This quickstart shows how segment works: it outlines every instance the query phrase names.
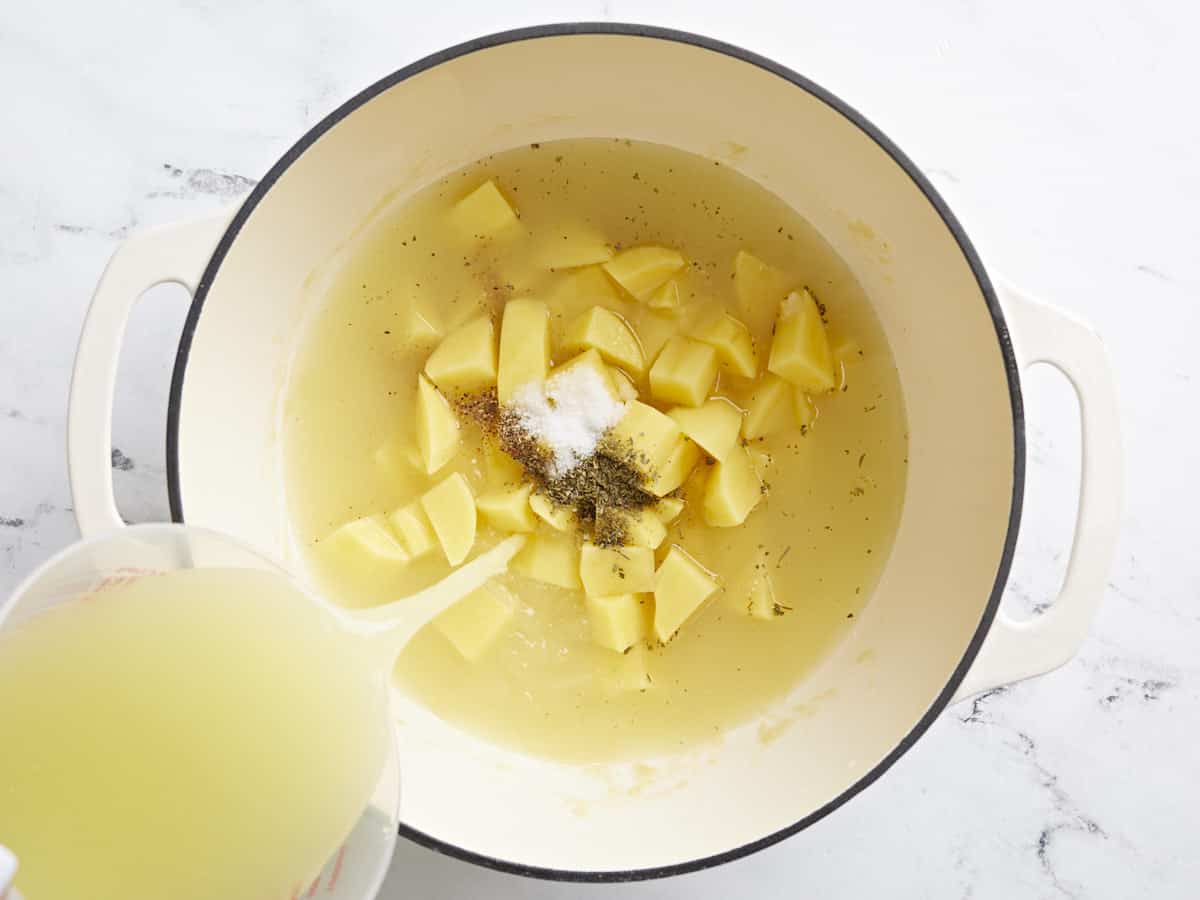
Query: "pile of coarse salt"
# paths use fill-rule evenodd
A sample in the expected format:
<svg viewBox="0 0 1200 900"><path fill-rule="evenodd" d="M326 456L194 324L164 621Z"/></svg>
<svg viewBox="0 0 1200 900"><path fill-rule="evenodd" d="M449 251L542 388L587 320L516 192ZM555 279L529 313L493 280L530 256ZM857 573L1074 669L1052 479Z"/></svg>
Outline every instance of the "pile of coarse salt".
<svg viewBox="0 0 1200 900"><path fill-rule="evenodd" d="M617 424L625 413L626 405L613 396L609 387L595 370L586 366L576 366L543 382L529 382L516 390L509 406L523 430L531 437L542 443L551 454L552 477L560 477L592 455L604 433Z"/></svg>

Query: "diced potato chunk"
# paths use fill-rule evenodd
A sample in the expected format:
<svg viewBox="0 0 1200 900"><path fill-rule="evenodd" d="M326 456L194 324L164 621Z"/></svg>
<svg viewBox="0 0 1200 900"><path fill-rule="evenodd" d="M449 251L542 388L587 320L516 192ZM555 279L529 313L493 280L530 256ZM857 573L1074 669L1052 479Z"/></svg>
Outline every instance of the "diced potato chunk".
<svg viewBox="0 0 1200 900"><path fill-rule="evenodd" d="M587 596L605 596L626 593L648 592L653 589L654 575L654 555L651 549L640 547L601 547L585 541L580 556L580 577Z"/></svg>
<svg viewBox="0 0 1200 900"><path fill-rule="evenodd" d="M784 274L743 249L736 255L734 263L735 287L740 313L757 334L761 335L769 330L771 321L786 288L786 280Z"/></svg>
<svg viewBox="0 0 1200 900"><path fill-rule="evenodd" d="M745 449L749 455L753 466L761 482L762 481L768 480L768 474L771 470L774 460L773 456L767 451L760 446L756 447L747 446Z"/></svg>
<svg viewBox="0 0 1200 900"><path fill-rule="evenodd" d="M549 323L548 309L544 302L527 298L510 299L504 309L501 328L497 386L499 402L508 403L518 388L531 381L543 381L547 374L550 356Z"/></svg>
<svg viewBox="0 0 1200 900"><path fill-rule="evenodd" d="M401 343L407 346L420 347L431 346L441 338L443 331L437 323L437 317L427 310L421 302L415 299L403 309L398 333Z"/></svg>
<svg viewBox="0 0 1200 900"><path fill-rule="evenodd" d="M834 359L846 365L851 365L860 362L864 355L858 341L851 337L846 337L839 340L832 350Z"/></svg>
<svg viewBox="0 0 1200 900"><path fill-rule="evenodd" d="M361 518L345 523L320 541L322 553L335 555L350 568L365 563L379 563L406 564L410 558L408 553L390 530L383 516L375 515Z"/></svg>
<svg viewBox="0 0 1200 900"><path fill-rule="evenodd" d="M812 398L804 391L796 386L792 388L793 411L796 424L803 429L809 428L816 421L818 410Z"/></svg>
<svg viewBox="0 0 1200 900"><path fill-rule="evenodd" d="M613 258L613 250L599 233L585 226L576 226L560 231L554 231L545 235L534 252L534 256L543 267L553 270L576 268L605 263Z"/></svg>
<svg viewBox="0 0 1200 900"><path fill-rule="evenodd" d="M488 485L495 487L518 484L525 475L524 467L514 458L490 439L484 446L484 459Z"/></svg>
<svg viewBox="0 0 1200 900"><path fill-rule="evenodd" d="M646 359L653 359L657 357L668 340L680 334L682 323L679 317L670 315L664 315L662 311L646 309L638 318L636 328Z"/></svg>
<svg viewBox="0 0 1200 900"><path fill-rule="evenodd" d="M594 643L602 647L621 653L649 635L652 624L652 595L628 593L614 596L589 596L585 602Z"/></svg>
<svg viewBox="0 0 1200 900"><path fill-rule="evenodd" d="M660 497L664 496L682 485L701 458L702 452L694 442L686 438L682 438L677 443L664 463L655 470L646 487L652 494Z"/></svg>
<svg viewBox="0 0 1200 900"><path fill-rule="evenodd" d="M434 474L447 464L458 450L460 441L460 427L456 416L447 400L424 375L419 375L417 397L415 406L417 447L426 474Z"/></svg>
<svg viewBox="0 0 1200 900"><path fill-rule="evenodd" d="M618 399L623 403L628 404L638 399L639 392L630 375L620 368L611 370L613 380L617 390Z"/></svg>
<svg viewBox="0 0 1200 900"><path fill-rule="evenodd" d="M548 381L552 382L555 379L578 369L590 369L596 374L602 384L614 399L621 401L621 391L614 373L604 362L602 357L598 350L593 348L580 353L553 369L548 376Z"/></svg>
<svg viewBox="0 0 1200 900"><path fill-rule="evenodd" d="M453 473L421 496L421 505L428 517L448 562L455 567L465 559L475 541L477 518L475 502L466 479L459 473Z"/></svg>
<svg viewBox="0 0 1200 900"><path fill-rule="evenodd" d="M669 311L678 308L681 304L681 297L678 282L674 280L669 280L650 294L646 302L649 307L661 311Z"/></svg>
<svg viewBox="0 0 1200 900"><path fill-rule="evenodd" d="M514 533L533 531L536 526L536 520L530 505L531 484L524 484L516 487L490 491L476 498L476 507L487 523L502 531Z"/></svg>
<svg viewBox="0 0 1200 900"><path fill-rule="evenodd" d="M661 518L651 506L636 510L606 509L597 514L597 531L605 531L610 528L620 529L623 539L622 544L653 549L658 547L666 537L667 529Z"/></svg>
<svg viewBox="0 0 1200 900"><path fill-rule="evenodd" d="M717 374L717 362L715 349L707 344L681 336L676 336L669 339L660 352L649 374L651 394L659 400L690 406L698 406L703 403L712 387Z"/></svg>
<svg viewBox="0 0 1200 900"><path fill-rule="evenodd" d="M763 377L752 395L742 426L744 436L751 441L786 428L792 424L788 406L793 388L790 384L773 374L767 373Z"/></svg>
<svg viewBox="0 0 1200 900"><path fill-rule="evenodd" d="M762 486L750 456L744 447L736 447L724 462L719 462L712 467L705 488L703 511L705 524L716 527L729 527L742 524L762 498Z"/></svg>
<svg viewBox="0 0 1200 900"><path fill-rule="evenodd" d="M755 572L752 578L747 599L747 611L750 616L761 619L772 619L784 613L782 607L777 604L772 575L768 567Z"/></svg>
<svg viewBox="0 0 1200 900"><path fill-rule="evenodd" d="M438 542L432 526L419 500L411 502L388 515L388 523L413 560L423 557L438 547Z"/></svg>
<svg viewBox="0 0 1200 900"><path fill-rule="evenodd" d="M610 666L602 669L599 679L602 687L612 694L619 695L636 691L643 692L652 687L652 680L649 671L649 654L644 646L635 644L626 652L618 656L611 657Z"/></svg>
<svg viewBox="0 0 1200 900"><path fill-rule="evenodd" d="M644 246L630 249L622 252L604 265L605 271L635 299L644 300L656 289L685 265L684 257L676 251L659 246Z"/></svg>
<svg viewBox="0 0 1200 900"><path fill-rule="evenodd" d="M566 332L566 326L572 324L577 317L594 305L612 309L620 309L626 306L626 301L617 287L599 266L589 266L574 271L559 281L549 296L550 306L554 311L552 325L556 339L561 342Z"/></svg>
<svg viewBox="0 0 1200 900"><path fill-rule="evenodd" d="M735 375L751 378L757 376L757 360L753 340L749 330L743 322L727 314L723 314L720 318L696 335L697 339L714 347L721 365Z"/></svg>
<svg viewBox="0 0 1200 900"><path fill-rule="evenodd" d="M470 392L495 384L497 366L494 327L489 317L479 317L463 325L445 337L426 361L425 374L443 392Z"/></svg>
<svg viewBox="0 0 1200 900"><path fill-rule="evenodd" d="M506 230L517 223L518 219L516 212L493 181L488 180L455 204L452 210L452 217L457 226L467 234L477 237L490 236Z"/></svg>
<svg viewBox="0 0 1200 900"><path fill-rule="evenodd" d="M848 369L862 361L863 352L857 341L852 338L844 338L835 345L832 350L835 371L836 389L841 390L845 388L848 380Z"/></svg>
<svg viewBox="0 0 1200 900"><path fill-rule="evenodd" d="M714 398L697 407L677 407L667 412L683 433L697 444L710 456L718 461L723 461L736 445L740 431L743 417L742 412L730 402L722 398Z"/></svg>
<svg viewBox="0 0 1200 900"><path fill-rule="evenodd" d="M538 533L514 556L510 564L511 570L535 580L568 589L579 589L580 552L573 535L557 533Z"/></svg>
<svg viewBox="0 0 1200 900"><path fill-rule="evenodd" d="M655 599L654 630L660 641L665 642L671 639L681 626L719 587L714 577L678 547L672 547L659 567L655 577L654 595Z"/></svg>
<svg viewBox="0 0 1200 900"><path fill-rule="evenodd" d="M533 513L539 518L558 531L567 532L573 531L576 525L576 518L572 510L568 507L556 504L548 497L541 493L533 493L529 498L529 505Z"/></svg>
<svg viewBox="0 0 1200 900"><path fill-rule="evenodd" d="M681 438L679 428L671 418L652 407L637 400L628 405L625 415L609 432L607 443L611 450L618 458L627 459L645 475L651 477L666 465Z"/></svg>
<svg viewBox="0 0 1200 900"><path fill-rule="evenodd" d="M664 497L656 503L654 508L656 513L664 525L668 525L675 521L683 511L685 507L685 501L677 497Z"/></svg>
<svg viewBox="0 0 1200 900"><path fill-rule="evenodd" d="M469 594L443 612L434 619L435 626L455 647L462 656L469 661L477 661L495 641L514 614L513 604L501 587L486 584Z"/></svg>
<svg viewBox="0 0 1200 900"><path fill-rule="evenodd" d="M620 315L604 307L594 306L580 316L569 326L565 336L563 349L568 352L578 352L595 348L606 362L626 369L638 376L644 369L645 363L642 348L635 333Z"/></svg>
<svg viewBox="0 0 1200 900"><path fill-rule="evenodd" d="M768 370L810 393L830 391L835 388L836 382L832 353L816 301L807 290L790 293L780 308L768 362Z"/></svg>
<svg viewBox="0 0 1200 900"><path fill-rule="evenodd" d="M392 478L407 478L415 472L424 474L424 465L419 450L408 433L396 433L375 450L373 457L376 466Z"/></svg>

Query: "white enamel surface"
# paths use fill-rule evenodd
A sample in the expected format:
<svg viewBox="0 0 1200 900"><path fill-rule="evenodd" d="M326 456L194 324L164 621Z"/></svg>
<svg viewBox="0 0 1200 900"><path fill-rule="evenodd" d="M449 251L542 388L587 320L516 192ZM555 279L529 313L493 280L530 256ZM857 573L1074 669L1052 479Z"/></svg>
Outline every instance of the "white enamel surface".
<svg viewBox="0 0 1200 900"><path fill-rule="evenodd" d="M909 417L909 491L892 559L865 614L833 658L768 719L769 742L755 722L720 746L650 763L629 786L625 767L586 769L530 761L475 741L415 708L401 708L405 823L474 853L544 868L610 872L678 864L724 852L784 829L835 799L900 744L942 690L979 625L1001 560L1013 487L1013 419L998 340L981 292L955 240L919 189L889 156L835 110L771 72L700 48L655 39L584 35L507 44L458 58L387 90L326 133L291 166L247 218L212 284L194 337L183 388L179 445L182 507L188 522L224 528L280 556L287 555L276 421L280 394L298 331L338 253L386 196L405 195L439 173L510 146L571 136L621 135L721 156L801 210L845 257L876 303L899 366Z"/></svg>
<svg viewBox="0 0 1200 900"><path fill-rule="evenodd" d="M1195 762L1177 751L1200 729L1191 649L1197 643L1190 533L1180 511L1196 506L1195 486L1169 460L1196 445L1192 421L1172 413L1194 402L1194 266L1183 209L1195 205L1197 180L1180 164L1198 138L1192 121L1171 116L1172 87L1196 81L1190 56L1172 49L1189 27L1137 12L1095 7L1088 30L1066 9L1023 10L975 10L939 3L917 10L855 5L824 10L819 29L803 9L750 12L697 4L663 20L729 37L795 66L859 105L921 162L1001 270L1100 327L1120 373L1134 484L1121 557L1093 634L1064 670L947 714L888 777L795 841L712 873L654 886L616 889L622 896L793 896L801 884L814 895L975 896L1186 896L1196 876L1180 786L1196 782ZM29 85L15 100L50 125L69 117L75 141L37 145L18 134L0 165L0 183L9 198L0 271L21 302L0 305L10 344L0 363L5 458L13 467L0 514L23 523L0 529L7 583L74 534L62 460L62 402L82 309L105 260L130 223L170 222L225 203L265 168L301 130L362 84L400 63L469 35L516 23L501 8L429 9L418 30L399 7L381 6L360 23L317 3L251 13L259 18L166 5L134 20L100 15L65 33L30 17L16 20L0 59ZM596 891L520 882L407 846L395 863L391 896L430 896L559 897ZM163 517L159 377L148 382L145 408L119 418L114 440L137 465L114 473L123 507L137 517ZM1059 540L1047 501L1023 527L1025 554L1010 596L1016 605L1049 597ZM1052 429L1034 432L1031 467L1054 501L1073 464ZM125 354L145 372L172 348L164 341L128 346ZM79 60L67 70L51 70L52 45ZM197 52L213 61L199 69L176 65ZM290 17L295 20L263 45L260 34ZM598 18L600 6L576 5L575 17ZM1113 242L1113 222L1138 222ZM79 71L92 87L82 94L71 87ZM1120 35L1119 65L1112 65L1112 36ZM572 16L561 4L541 18ZM1112 179L1133 165L1137 179ZM646 15L615 6L613 16Z"/></svg>

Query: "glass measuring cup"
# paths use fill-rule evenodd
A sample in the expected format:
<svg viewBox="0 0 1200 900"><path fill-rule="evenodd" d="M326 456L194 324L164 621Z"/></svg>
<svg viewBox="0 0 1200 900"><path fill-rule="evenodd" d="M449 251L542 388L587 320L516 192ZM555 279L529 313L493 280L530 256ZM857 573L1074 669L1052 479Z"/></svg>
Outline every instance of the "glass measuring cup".
<svg viewBox="0 0 1200 900"><path fill-rule="evenodd" d="M245 568L288 576L280 567L230 538L211 531L179 525L155 524L133 526L73 545L49 560L20 584L8 600L0 603L0 631L11 628L49 609L85 595L149 575L191 568ZM387 870L396 840L399 817L399 778L397 749L393 740L371 799L337 852L332 856L314 881L296 888L294 896L327 900L371 900L376 897ZM6 887L0 880L0 897ZM324 602L309 595L313 602Z"/></svg>

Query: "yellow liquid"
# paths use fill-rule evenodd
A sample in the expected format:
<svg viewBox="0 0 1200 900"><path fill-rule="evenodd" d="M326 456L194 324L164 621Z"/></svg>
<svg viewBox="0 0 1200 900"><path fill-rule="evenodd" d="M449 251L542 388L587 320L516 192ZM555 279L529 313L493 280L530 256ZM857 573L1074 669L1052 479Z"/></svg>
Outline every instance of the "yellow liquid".
<svg viewBox="0 0 1200 900"><path fill-rule="evenodd" d="M549 302L555 347L569 319L586 307L564 291L571 273L547 271L536 262L540 246L565 234L597 233L613 245L661 244L679 249L691 263L683 279L684 313L672 319L631 301L604 303L624 315L641 337L649 361L670 333L685 333L726 308L738 318L733 278L735 254L745 248L783 272L791 286L808 285L827 308L831 338L853 337L863 349L862 361L850 367L845 391L816 399L820 417L806 436L795 428L752 443L771 457L764 476L770 492L742 527L707 529L694 501L667 536L720 577L724 588L667 645L648 651L649 691L623 690L628 660L592 643L582 595L512 575L502 579L520 601L515 623L477 662L466 662L434 627L423 630L401 657L396 672L398 685L444 719L502 744L538 755L582 762L641 757L694 745L747 720L787 694L852 627L888 556L903 501L907 445L902 395L890 351L868 299L844 263L804 219L759 185L715 162L658 145L594 138L515 149L480 161L385 209L363 232L315 314L293 368L286 400L284 433L290 518L310 570L329 596L348 606L371 606L429 584L448 570L438 553L409 566L337 564L323 557L316 542L349 518L396 509L429 488L430 479L412 469L378 464L376 450L410 434L415 380L433 344L415 347L404 338L403 323L412 303L444 330L486 311L496 317L508 296L534 295ZM447 220L450 205L491 177L518 207L525 236L480 246L463 240ZM749 580L760 553L765 553L785 615L765 621L745 615ZM478 436L468 434L465 449L446 471L461 471L479 494L487 474ZM760 359L766 358L772 316L751 323ZM716 391L745 405L748 387L731 380Z"/></svg>
<svg viewBox="0 0 1200 900"><path fill-rule="evenodd" d="M20 858L17 886L29 900L281 900L303 890L340 844L362 812L377 782L390 741L385 699L386 663L278 576L263 572L215 569L183 571L141 578L64 604L0 633L0 840Z"/></svg>

